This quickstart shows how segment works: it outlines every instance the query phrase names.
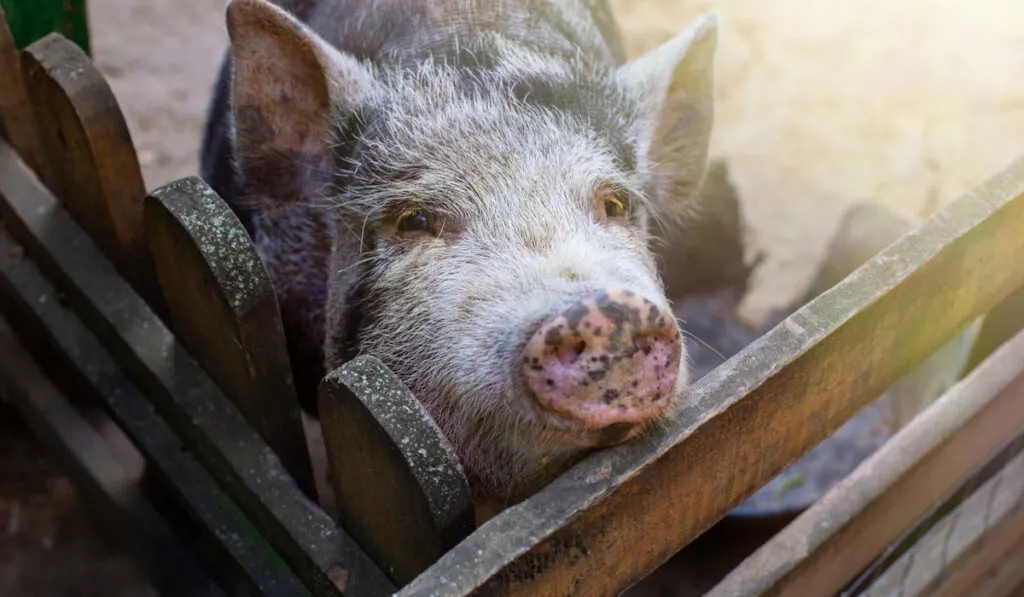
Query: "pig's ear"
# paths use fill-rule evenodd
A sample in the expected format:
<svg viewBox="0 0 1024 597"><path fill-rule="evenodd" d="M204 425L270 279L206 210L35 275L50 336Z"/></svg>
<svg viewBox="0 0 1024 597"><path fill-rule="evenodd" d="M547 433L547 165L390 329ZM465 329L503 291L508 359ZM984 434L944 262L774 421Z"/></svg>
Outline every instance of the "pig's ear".
<svg viewBox="0 0 1024 597"><path fill-rule="evenodd" d="M231 0L227 8L227 23L233 61L232 106L234 138L239 169L254 193L280 201L299 201L309 199L321 192L331 179L334 119L355 108L372 88L373 78L369 70L351 56L339 52L290 14L265 0Z"/></svg>
<svg viewBox="0 0 1024 597"><path fill-rule="evenodd" d="M660 210L667 216L681 215L689 210L706 171L708 149L713 119L713 67L717 41L718 13L709 12L696 19L690 26L662 45L620 67L619 76L641 94L648 117L639 136L638 150L643 161L650 165L653 199Z"/></svg>

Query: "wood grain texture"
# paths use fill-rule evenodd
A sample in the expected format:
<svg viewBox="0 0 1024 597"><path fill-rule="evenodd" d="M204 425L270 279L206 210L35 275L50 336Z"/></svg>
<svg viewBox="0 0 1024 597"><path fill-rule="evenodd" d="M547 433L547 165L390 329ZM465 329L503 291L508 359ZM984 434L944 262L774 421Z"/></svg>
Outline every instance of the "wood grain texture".
<svg viewBox="0 0 1024 597"><path fill-rule="evenodd" d="M1014 547L1009 550L1006 555L982 577L974 588L966 593L972 597L1019 597L1024 594L1024 552L1024 539Z"/></svg>
<svg viewBox="0 0 1024 597"><path fill-rule="evenodd" d="M14 335L4 319L0 317L0 390L16 408L27 425L73 482L77 490L101 522L106 533L118 540L136 564L142 568L164 596L189 597L197 595L223 596L196 558L178 539L168 524L140 492L139 480L122 466L106 441L72 405L42 370Z"/></svg>
<svg viewBox="0 0 1024 597"><path fill-rule="evenodd" d="M107 256L140 294L152 301L159 297L145 242L143 219L144 184L135 149L123 115L107 82L82 49L58 33L43 37L23 50L21 62L26 85L36 116L36 126L47 160L53 165L49 187Z"/></svg>
<svg viewBox="0 0 1024 597"><path fill-rule="evenodd" d="M59 302L60 295L30 260L10 257L18 247L6 234L0 234L0 308L20 337L38 359L47 363L48 372L56 372L67 387L101 405L137 447L147 462L147 475L151 475L202 529L208 544L213 545L218 562L228 564L258 595L280 597L309 594L297 577L281 560L252 522L197 459L119 368L112 358L75 315Z"/></svg>
<svg viewBox="0 0 1024 597"><path fill-rule="evenodd" d="M756 551L707 594L711 597L835 595L905 530L922 516L969 472L1024 429L1024 332L1003 346L968 377L959 383L913 420L801 516Z"/></svg>
<svg viewBox="0 0 1024 597"><path fill-rule="evenodd" d="M20 57L2 8L0 8L0 135L8 141L34 171L45 181L52 180L46 168L50 165L44 160L41 143L36 129L35 118L21 72Z"/></svg>
<svg viewBox="0 0 1024 597"><path fill-rule="evenodd" d="M71 218L5 142L0 142L0 214L12 236L23 246L26 253L52 281L91 332L95 335L129 378L219 482L311 592L318 595L381 595L393 590L393 585L357 544L304 495L268 445L144 301L115 270L84 231Z"/></svg>
<svg viewBox="0 0 1024 597"><path fill-rule="evenodd" d="M983 319L962 372L965 375L972 371L992 352L1024 327L1024 286L1021 286L992 309Z"/></svg>
<svg viewBox="0 0 1024 597"><path fill-rule="evenodd" d="M528 500L496 516L401 591L399 595L616 595L642 578L831 433L893 383L1024 282L1024 161L1023 157L977 189L949 205L698 382L689 390L680 418L641 440L593 454Z"/></svg>
<svg viewBox="0 0 1024 597"><path fill-rule="evenodd" d="M1024 452L1007 464L999 474L984 484L927 534L863 593L864 597L880 597L896 594L906 597L952 597L969 594L976 589L986 573L994 569L1024 539Z"/></svg>
<svg viewBox="0 0 1024 597"><path fill-rule="evenodd" d="M293 380L277 299L269 276L248 234L232 211L208 185L197 177L190 177L161 186L145 198L144 217L150 252L175 334L280 457L284 465L311 499L316 499L312 467Z"/></svg>
<svg viewBox="0 0 1024 597"><path fill-rule="evenodd" d="M469 486L455 452L423 406L400 381L375 357L361 356L329 373L321 384L319 392L319 414L341 523L399 586L406 584L472 531L474 527L474 512Z"/></svg>

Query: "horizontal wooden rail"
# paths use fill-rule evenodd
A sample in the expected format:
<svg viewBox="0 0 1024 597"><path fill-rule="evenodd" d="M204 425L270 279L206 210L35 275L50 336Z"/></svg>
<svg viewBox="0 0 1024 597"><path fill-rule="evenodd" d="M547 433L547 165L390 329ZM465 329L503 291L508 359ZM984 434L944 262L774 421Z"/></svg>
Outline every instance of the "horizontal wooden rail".
<svg viewBox="0 0 1024 597"><path fill-rule="evenodd" d="M689 391L682 417L641 441L594 453L536 495L492 519L403 589L399 595L616 595L646 575L827 436L879 394L1024 282L1024 157L998 175L945 208L702 379Z"/></svg>
<svg viewBox="0 0 1024 597"><path fill-rule="evenodd" d="M129 555L147 574L160 593L169 597L190 597L201 594L211 597L224 597L195 556L175 535L173 530L141 492L138 478L125 468L105 440L58 389L17 339L5 321L0 318L0 391L9 398L29 428L72 481L101 523L104 531L129 549Z"/></svg>
<svg viewBox="0 0 1024 597"><path fill-rule="evenodd" d="M954 488L961 478L1024 429L1024 332L1020 333L990 356L977 369L909 423L858 468L732 572L707 595L711 597L778 596L784 595L806 597L835 595L916 520L925 515L929 507Z"/></svg>
<svg viewBox="0 0 1024 597"><path fill-rule="evenodd" d="M1014 589L1014 570L1004 570L1005 577L988 586L983 582L987 573L999 567L1006 557L1019 554L1024 540L1024 454L1019 454L995 476L979 488L929 532L888 570L864 593L864 597L881 597L892 595L907 597L954 597L985 592L1007 595L996 590L1001 584L1006 589ZM1015 566L1018 573L1023 566L1018 559Z"/></svg>
<svg viewBox="0 0 1024 597"><path fill-rule="evenodd" d="M125 281L86 234L6 143L0 140L0 213L9 231L60 292L67 296L68 303L137 387L147 397L256 525L311 592L317 595L381 595L394 586L362 549L317 506L305 497L271 449L141 297Z"/></svg>
<svg viewBox="0 0 1024 597"><path fill-rule="evenodd" d="M213 534L221 549L220 559L229 563L251 587L259 589L263 595L285 596L309 594L256 529L252 521L242 513L213 477L186 447L119 368L117 364L72 312L60 303L60 295L30 260L18 256L20 247L12 242L8 235L0 232L0 310L27 348L48 364L47 369L83 395L89 396L102 405L147 461L147 468L170 489L174 499L180 501L188 515Z"/></svg>

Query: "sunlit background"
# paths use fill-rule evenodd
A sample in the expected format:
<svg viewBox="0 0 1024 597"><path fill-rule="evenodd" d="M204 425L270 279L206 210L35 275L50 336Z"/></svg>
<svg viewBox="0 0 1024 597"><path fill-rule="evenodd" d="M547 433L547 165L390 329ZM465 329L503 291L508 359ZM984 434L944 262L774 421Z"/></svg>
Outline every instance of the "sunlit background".
<svg viewBox="0 0 1024 597"><path fill-rule="evenodd" d="M1024 3L1014 0L719 0L611 0L633 56L669 38L701 11L717 9L722 19L717 71L717 112L713 154L727 160L751 229L751 250L766 253L743 309L752 321L798 297L809 282L844 210L855 201L879 201L917 222L1007 164L1024 146ZM139 149L148 188L195 172L198 141L210 88L226 40L222 0L88 0L94 57L112 84Z"/></svg>

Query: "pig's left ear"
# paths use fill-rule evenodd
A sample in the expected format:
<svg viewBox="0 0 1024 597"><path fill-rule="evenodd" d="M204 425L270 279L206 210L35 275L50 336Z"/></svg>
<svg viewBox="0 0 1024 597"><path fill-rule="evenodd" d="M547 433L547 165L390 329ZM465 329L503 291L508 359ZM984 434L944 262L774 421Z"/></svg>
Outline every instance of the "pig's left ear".
<svg viewBox="0 0 1024 597"><path fill-rule="evenodd" d="M331 183L332 156L336 119L344 119L360 106L376 83L368 67L350 55L338 51L289 13L266 0L231 0L227 8L227 22L232 54L232 111L234 140L239 168L254 192L277 201L309 201Z"/></svg>
<svg viewBox="0 0 1024 597"><path fill-rule="evenodd" d="M686 213L691 206L706 171L708 149L713 121L713 67L717 41L718 13L709 12L696 19L690 26L667 42L619 68L620 81L640 92L648 118L638 136L638 151L650 169L653 199L658 210L670 218Z"/></svg>

